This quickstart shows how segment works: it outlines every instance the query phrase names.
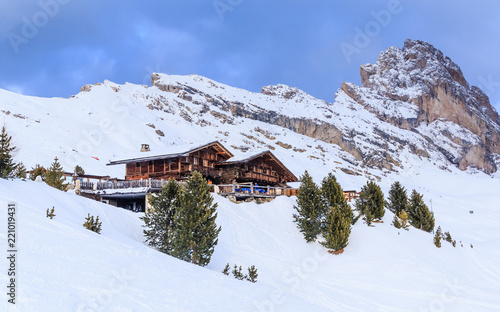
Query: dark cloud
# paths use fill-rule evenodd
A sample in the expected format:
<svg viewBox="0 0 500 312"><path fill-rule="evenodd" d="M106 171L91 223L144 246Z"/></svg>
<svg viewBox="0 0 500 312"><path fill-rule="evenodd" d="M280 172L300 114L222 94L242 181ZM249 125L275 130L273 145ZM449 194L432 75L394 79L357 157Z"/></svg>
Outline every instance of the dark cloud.
<svg viewBox="0 0 500 312"><path fill-rule="evenodd" d="M32 95L45 96L69 96L78 92L81 86L107 79L115 82L149 83L150 72L159 71L171 74L200 74L227 84L258 92L263 85L282 83L294 86L330 102L343 81L359 82L359 65L375 62L379 53L389 46L402 46L406 38L422 39L431 42L460 65L469 81L485 89L494 104L500 104L500 67L496 59L500 44L497 34L500 29L499 4L494 1L412 1L408 0L360 1L265 1L261 0L167 1L113 1L29 0L22 3L3 1L0 5L0 87ZM346 57L341 48L342 44L353 44L358 31L371 32L369 40L358 50ZM30 30L26 23L39 24L26 38L22 31ZM383 13L391 10L395 12L387 16ZM15 36L22 38L22 42L14 40Z"/></svg>

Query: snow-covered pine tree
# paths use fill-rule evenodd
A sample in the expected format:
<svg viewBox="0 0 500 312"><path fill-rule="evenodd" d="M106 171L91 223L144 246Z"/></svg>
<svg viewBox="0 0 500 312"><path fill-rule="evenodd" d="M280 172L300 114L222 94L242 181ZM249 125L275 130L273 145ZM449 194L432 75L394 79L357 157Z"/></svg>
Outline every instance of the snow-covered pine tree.
<svg viewBox="0 0 500 312"><path fill-rule="evenodd" d="M63 169L60 163L59 162L57 157L55 157L53 163L52 163L50 168L46 171L45 176L45 180L46 184L60 190L64 190L66 186Z"/></svg>
<svg viewBox="0 0 500 312"><path fill-rule="evenodd" d="M442 231L440 226L439 226L435 234L434 239L434 245L435 243L436 247L441 248L441 244L442 234L443 236Z"/></svg>
<svg viewBox="0 0 500 312"><path fill-rule="evenodd" d="M9 135L5 126L3 124L0 136L0 177L5 179L13 177L15 168L16 170L16 164L14 163L13 156L17 149L16 147L12 145L12 136Z"/></svg>
<svg viewBox="0 0 500 312"><path fill-rule="evenodd" d="M323 209L321 219L325 222L326 215L329 211L332 206L336 209L340 209L345 218L352 224L354 217L353 212L343 194L342 189L340 185L337 181L335 176L330 172L323 180L321 186L321 192L323 203Z"/></svg>
<svg viewBox="0 0 500 312"><path fill-rule="evenodd" d="M258 275L257 270L255 267L255 265L252 265L252 266L248 268L248 271L247 280L253 283L256 283Z"/></svg>
<svg viewBox="0 0 500 312"><path fill-rule="evenodd" d="M401 211L407 209L408 203L408 198L406 189L398 182L394 182L391 186L389 193L388 199L385 203L386 208L397 215Z"/></svg>
<svg viewBox="0 0 500 312"><path fill-rule="evenodd" d="M326 241L321 243L325 247L334 251L339 251L345 248L348 244L348 240L350 235L351 229L351 219L347 216L340 210L332 207L327 215L326 227L323 232L323 235Z"/></svg>
<svg viewBox="0 0 500 312"><path fill-rule="evenodd" d="M419 194L416 190L413 190L410 199L408 209L408 217L410 224L416 228L420 229L427 232L432 232L434 228L434 219L429 209L423 200L423 195Z"/></svg>
<svg viewBox="0 0 500 312"><path fill-rule="evenodd" d="M306 241L310 242L314 241L321 232L321 217L324 213L324 206L321 199L321 192L318 186L314 182L312 178L306 170L305 172L300 178L301 183L297 195L297 204L293 207L298 213L293 215L293 216L298 228L303 234Z"/></svg>
<svg viewBox="0 0 500 312"><path fill-rule="evenodd" d="M144 228L143 232L145 236L145 242L149 245L164 253L170 254L172 250L172 241L175 230L174 227L174 217L177 209L180 203L179 199L181 191L181 187L175 179L169 179L167 183L158 195L148 195L149 202L152 208L141 218L144 222Z"/></svg>
<svg viewBox="0 0 500 312"><path fill-rule="evenodd" d="M40 164L36 164L34 168L32 166L31 172L29 178L30 180L35 181L37 176L41 176L42 180L45 181L46 169L42 166Z"/></svg>
<svg viewBox="0 0 500 312"><path fill-rule="evenodd" d="M367 184L362 187L361 192L359 197L356 201L356 208L364 218L365 221L369 226L373 220L381 220L385 214L384 205L384 196L382 191L378 185L372 181L368 181Z"/></svg>
<svg viewBox="0 0 500 312"><path fill-rule="evenodd" d="M222 229L215 223L217 216L216 210L217 206L210 192L210 186L200 173L195 171L187 181L181 193L180 200L180 204L175 214L174 219L175 233L173 241L173 248L171 255L183 260L202 266L206 266L210 261L211 257L218 242L218 235Z"/></svg>

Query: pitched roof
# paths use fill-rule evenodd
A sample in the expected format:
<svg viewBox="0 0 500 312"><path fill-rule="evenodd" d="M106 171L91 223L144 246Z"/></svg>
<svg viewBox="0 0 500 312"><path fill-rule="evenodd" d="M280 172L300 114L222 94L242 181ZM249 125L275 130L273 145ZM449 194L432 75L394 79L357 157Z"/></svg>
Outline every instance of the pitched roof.
<svg viewBox="0 0 500 312"><path fill-rule="evenodd" d="M274 155L271 151L267 150L267 151L262 152L243 159L220 162L216 163L219 165L227 165L243 163L249 162L255 159L267 156L273 161L281 168L282 174L283 174L288 177L289 182L293 182L298 181L297 177Z"/></svg>
<svg viewBox="0 0 500 312"><path fill-rule="evenodd" d="M149 161L153 160L162 159L166 159L180 157L185 157L192 153L197 151L203 149L213 146L216 150L222 154L225 154L228 159L234 156L233 154L223 146L219 141L214 141L201 145L194 145L174 146L168 149L170 153L161 154L157 155L149 155L149 152L142 152L141 155L148 155L146 156L142 156L110 161L107 165L116 165L130 163Z"/></svg>

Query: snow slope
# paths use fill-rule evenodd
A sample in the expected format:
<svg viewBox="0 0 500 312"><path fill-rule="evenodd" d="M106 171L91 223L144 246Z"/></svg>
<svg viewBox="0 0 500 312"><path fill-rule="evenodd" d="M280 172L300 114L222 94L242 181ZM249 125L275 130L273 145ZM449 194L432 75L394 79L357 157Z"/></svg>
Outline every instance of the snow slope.
<svg viewBox="0 0 500 312"><path fill-rule="evenodd" d="M0 206L5 207L10 200L18 203L19 269L18 311L495 311L500 310L500 236L498 202L499 180L488 176L436 171L430 166L421 168L421 175L391 175L381 182L385 192L393 180L398 179L409 188L417 188L427 201L431 198L438 225L463 244L454 248L445 242L440 250L432 244L432 235L417 230L399 231L389 225L393 215L387 212L383 223L369 228L360 221L354 226L350 242L343 255L331 256L317 243L306 244L292 221L294 198L283 197L262 205L248 203L236 205L220 197L215 197L219 205L217 223L222 226L219 243L209 267L200 268L159 253L142 244L140 215L58 191L36 182L10 181L0 180ZM227 262L247 267L254 264L259 271L258 283L254 284L235 280L220 273ZM87 213L100 216L103 221L102 235L93 234L81 226ZM6 284L6 257L0 257L0 285ZM6 214L0 216L0 237L5 241ZM52 221L45 217L45 210L54 205L56 216ZM4 296L0 303L0 311L11 311Z"/></svg>

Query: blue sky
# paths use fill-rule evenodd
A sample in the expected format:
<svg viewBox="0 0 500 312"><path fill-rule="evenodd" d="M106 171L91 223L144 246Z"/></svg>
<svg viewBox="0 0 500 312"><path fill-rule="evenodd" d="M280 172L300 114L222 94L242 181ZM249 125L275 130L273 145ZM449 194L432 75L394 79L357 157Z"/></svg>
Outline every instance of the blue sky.
<svg viewBox="0 0 500 312"><path fill-rule="evenodd" d="M328 0L298 1L246 0L166 1L24 0L25 1L0 1L0 88L7 89L29 95L67 97L78 92L83 85L102 81L106 79L119 83L127 82L149 84L152 71L170 74L199 74L227 84L259 92L262 86L281 83L300 88L316 97L332 102L336 91L344 80L360 84L359 65L375 62L379 53L390 46L402 47L406 38L426 40L439 48L461 67L469 83L480 86L490 97L496 108L500 109L500 63L498 59L500 47L500 3L496 1L420 1L402 0L338 1ZM355 36L359 30L366 34L368 30L370 37L346 57L341 48L347 44L355 46Z"/></svg>

